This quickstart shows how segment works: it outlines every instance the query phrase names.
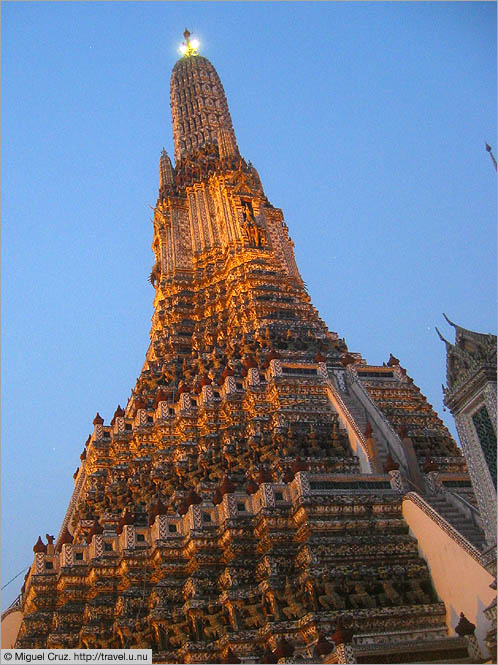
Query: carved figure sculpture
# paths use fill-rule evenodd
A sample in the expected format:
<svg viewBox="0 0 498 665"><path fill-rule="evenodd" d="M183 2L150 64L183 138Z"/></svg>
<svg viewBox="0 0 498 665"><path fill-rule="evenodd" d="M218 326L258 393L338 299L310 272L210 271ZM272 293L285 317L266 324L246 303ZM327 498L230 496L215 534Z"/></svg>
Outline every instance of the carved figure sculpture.
<svg viewBox="0 0 498 665"><path fill-rule="evenodd" d="M375 599L371 597L366 591L362 583L356 583L354 586L355 593L349 595L349 599L352 604L354 608L365 607L375 607L376 603Z"/></svg>
<svg viewBox="0 0 498 665"><path fill-rule="evenodd" d="M326 592L318 597L319 604L327 609L344 609L346 606L345 600L336 592L334 586L326 580L324 584L324 591Z"/></svg>
<svg viewBox="0 0 498 665"><path fill-rule="evenodd" d="M305 610L304 606L297 600L293 589L290 584L289 578L287 576L286 580L284 592L282 596L282 600L285 601L285 605L283 606L282 611L288 619L302 616L304 614Z"/></svg>

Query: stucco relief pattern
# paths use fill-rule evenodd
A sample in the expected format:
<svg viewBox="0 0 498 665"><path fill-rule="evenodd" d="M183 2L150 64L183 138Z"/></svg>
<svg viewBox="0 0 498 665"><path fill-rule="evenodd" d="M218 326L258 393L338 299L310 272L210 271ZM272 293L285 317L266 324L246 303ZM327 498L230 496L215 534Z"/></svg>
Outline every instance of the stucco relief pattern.
<svg viewBox="0 0 498 665"><path fill-rule="evenodd" d="M469 473L473 482L474 491L485 528L486 538L489 543L496 543L496 503L494 487L489 475L489 470L486 463L479 440L470 416L464 413L459 415L455 418L457 428L467 462Z"/></svg>

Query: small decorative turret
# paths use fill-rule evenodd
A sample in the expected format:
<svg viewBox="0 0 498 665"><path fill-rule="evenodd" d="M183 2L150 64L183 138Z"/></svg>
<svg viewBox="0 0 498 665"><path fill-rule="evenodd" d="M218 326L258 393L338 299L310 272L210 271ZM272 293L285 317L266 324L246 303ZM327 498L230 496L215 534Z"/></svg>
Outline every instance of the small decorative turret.
<svg viewBox="0 0 498 665"><path fill-rule="evenodd" d="M265 652L264 653L263 658L260 662L268 664L278 663L278 656L273 652L269 646L266 646Z"/></svg>
<svg viewBox="0 0 498 665"><path fill-rule="evenodd" d="M217 487L212 497L212 501L214 505L218 505L222 502L223 498L223 496L220 489L218 488Z"/></svg>
<svg viewBox="0 0 498 665"><path fill-rule="evenodd" d="M134 523L134 517L132 513L130 511L128 507L126 507L124 512L121 518L120 517L120 522L123 526L126 525L133 525Z"/></svg>
<svg viewBox="0 0 498 665"><path fill-rule="evenodd" d="M284 472L282 476L282 481L287 484L293 481L294 479L295 475L288 467Z"/></svg>
<svg viewBox="0 0 498 665"><path fill-rule="evenodd" d="M234 492L236 488L235 484L232 482L228 476L225 476L220 486L220 492L222 496L226 494L230 494Z"/></svg>
<svg viewBox="0 0 498 665"><path fill-rule="evenodd" d="M153 405L153 406L155 410L161 401L165 401L167 402L169 398L169 394L164 390L160 388L155 397Z"/></svg>
<svg viewBox="0 0 498 665"><path fill-rule="evenodd" d="M337 622L335 631L331 637L336 647L342 644L347 644L351 643L353 635L353 630L345 628L343 624L341 618Z"/></svg>
<svg viewBox="0 0 498 665"><path fill-rule="evenodd" d="M241 372L242 376L245 377L247 376L249 369L256 368L258 368L258 364L254 357L249 356L242 361L242 364L243 368Z"/></svg>
<svg viewBox="0 0 498 665"><path fill-rule="evenodd" d="M277 644L276 648L275 653L279 660L282 659L289 658L293 655L294 651L294 646L284 637L282 637Z"/></svg>
<svg viewBox="0 0 498 665"><path fill-rule="evenodd" d="M57 552L60 553L64 544L72 544L73 542L73 537L66 526L63 531L58 541L56 549Z"/></svg>
<svg viewBox="0 0 498 665"><path fill-rule="evenodd" d="M263 364L263 368L265 369L269 367L271 361L274 360L279 360L281 359L281 355L274 349L272 349L268 354L265 359Z"/></svg>
<svg viewBox="0 0 498 665"><path fill-rule="evenodd" d="M473 635L475 631L476 626L468 620L465 616L463 612L460 613L460 618L459 622L455 628L455 632L461 637L468 635Z"/></svg>
<svg viewBox="0 0 498 665"><path fill-rule="evenodd" d="M165 149L163 147L161 154L159 162L159 182L160 190L166 190L174 186L174 178L172 164L170 159Z"/></svg>
<svg viewBox="0 0 498 665"><path fill-rule="evenodd" d="M115 411L113 417L111 421L111 426L113 426L115 422L116 418L125 416L125 412L121 407L119 404Z"/></svg>
<svg viewBox="0 0 498 665"><path fill-rule="evenodd" d="M102 526L98 521L99 520L94 520L94 521L90 530L88 533L86 538L87 544L90 544L92 540L94 535L100 535L102 534L104 530Z"/></svg>
<svg viewBox="0 0 498 665"><path fill-rule="evenodd" d="M223 385L225 378L229 377L230 376L234 376L235 373L233 369L228 365L227 365L220 378L218 381L218 385Z"/></svg>
<svg viewBox="0 0 498 665"><path fill-rule="evenodd" d="M201 503L202 503L202 499L194 490L190 490L187 495L185 499L187 506L193 505L197 505Z"/></svg>
<svg viewBox="0 0 498 665"><path fill-rule="evenodd" d="M295 474L302 471L308 471L308 464L303 460L302 460L298 457L297 457L292 466L292 472Z"/></svg>
<svg viewBox="0 0 498 665"><path fill-rule="evenodd" d="M157 500L153 501L150 506L149 511L149 518L148 520L149 526L153 524L157 515L163 515L167 514L167 508L162 502L160 498L157 498Z"/></svg>
<svg viewBox="0 0 498 665"><path fill-rule="evenodd" d="M41 535L39 537L33 548L33 552L36 553L46 553L47 549L47 546L45 545L41 539Z"/></svg>
<svg viewBox="0 0 498 665"><path fill-rule="evenodd" d="M433 459L427 454L425 459L424 466L424 472L427 473L434 472L439 470L439 466L435 460Z"/></svg>
<svg viewBox="0 0 498 665"><path fill-rule="evenodd" d="M257 477L257 481L259 485L265 483L271 483L273 480L271 472L265 469L261 466L260 467L259 472Z"/></svg>
<svg viewBox="0 0 498 665"><path fill-rule="evenodd" d="M191 389L188 385L183 382L181 382L176 392L174 397L174 401L177 402L182 394L185 393L189 393Z"/></svg>
<svg viewBox="0 0 498 665"><path fill-rule="evenodd" d="M400 465L393 460L390 454L388 454L385 462L383 468L385 473L389 473L391 471L395 471L399 470Z"/></svg>
<svg viewBox="0 0 498 665"><path fill-rule="evenodd" d="M123 408L122 408L119 404L114 414L114 417L123 417L125 416L125 412Z"/></svg>
<svg viewBox="0 0 498 665"><path fill-rule="evenodd" d="M320 635L318 640L315 646L313 654L315 656L322 656L327 655L333 651L334 647L326 638Z"/></svg>
<svg viewBox="0 0 498 665"><path fill-rule="evenodd" d="M115 531L119 536L122 532L124 526L128 525L130 526L134 524L134 515L130 511L127 506L123 514L120 518L117 525L116 524Z"/></svg>
<svg viewBox="0 0 498 665"><path fill-rule="evenodd" d="M97 413L93 421L93 424L96 425L103 425L104 421L104 420L100 415L98 412Z"/></svg>

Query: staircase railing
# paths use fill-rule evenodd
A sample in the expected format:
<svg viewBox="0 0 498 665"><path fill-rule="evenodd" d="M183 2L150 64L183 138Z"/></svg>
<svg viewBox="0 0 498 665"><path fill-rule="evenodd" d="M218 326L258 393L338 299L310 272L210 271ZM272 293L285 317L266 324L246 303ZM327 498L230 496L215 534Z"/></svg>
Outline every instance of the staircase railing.
<svg viewBox="0 0 498 665"><path fill-rule="evenodd" d="M421 495L425 495L427 493L426 490L421 488L409 478L404 476L403 481L409 482L407 483L410 485L418 491Z"/></svg>
<svg viewBox="0 0 498 665"><path fill-rule="evenodd" d="M441 527L446 534L456 542L473 558L482 565L481 560L481 553L473 543L472 543L464 536L422 497L417 492L409 492L403 496L403 501L411 501L416 505L431 519Z"/></svg>
<svg viewBox="0 0 498 665"><path fill-rule="evenodd" d="M20 593L14 600L1 614L1 618L2 620L11 613L15 611L21 611L22 609L22 594Z"/></svg>
<svg viewBox="0 0 498 665"><path fill-rule="evenodd" d="M388 420L381 411L360 381L353 373L347 372L347 380L350 384L351 392L356 398L365 411L367 419L371 418L374 423L376 419L379 419L384 427L390 435L391 441L389 441L389 436L383 433L384 442L388 453L396 463L400 464L402 468L408 468L406 459L404 455L403 446L401 439ZM370 412L366 407L367 403L370 408ZM398 450L395 450L393 444L397 446Z"/></svg>

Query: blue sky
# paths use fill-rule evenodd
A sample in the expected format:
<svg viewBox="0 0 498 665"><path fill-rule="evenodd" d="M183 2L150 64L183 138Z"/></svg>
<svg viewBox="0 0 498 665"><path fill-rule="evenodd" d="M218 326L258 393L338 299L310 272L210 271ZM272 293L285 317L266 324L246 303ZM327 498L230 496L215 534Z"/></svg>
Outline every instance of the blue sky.
<svg viewBox="0 0 498 665"><path fill-rule="evenodd" d="M3 584L32 561L32 547L39 534L58 533L72 490L72 477L97 410L108 423L118 403L125 405L145 358L154 292L147 279L153 261L151 213L157 194L159 156L163 146L173 155L168 83L186 25L202 42L201 52L215 65L224 85L241 153L257 167L269 200L283 211L293 239L299 268L323 320L371 364L382 364L393 352L455 434L451 416L443 411L441 385L445 378L444 348L433 329L436 324L452 340L453 331L442 318L443 311L461 325L484 332L496 332L496 174L484 149L485 140L496 149L496 4L483 2L274 2L3 2L2 7L2 107L3 419L2 474ZM7 606L19 591L22 576L3 593L2 607Z"/></svg>

